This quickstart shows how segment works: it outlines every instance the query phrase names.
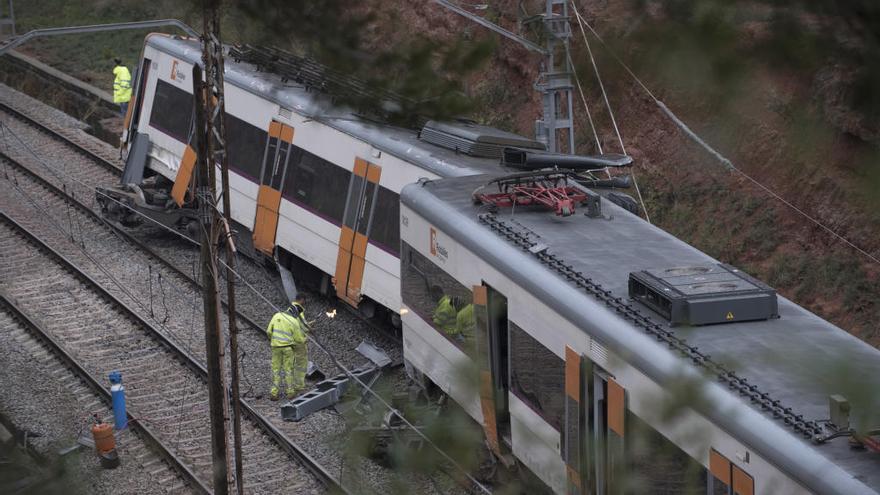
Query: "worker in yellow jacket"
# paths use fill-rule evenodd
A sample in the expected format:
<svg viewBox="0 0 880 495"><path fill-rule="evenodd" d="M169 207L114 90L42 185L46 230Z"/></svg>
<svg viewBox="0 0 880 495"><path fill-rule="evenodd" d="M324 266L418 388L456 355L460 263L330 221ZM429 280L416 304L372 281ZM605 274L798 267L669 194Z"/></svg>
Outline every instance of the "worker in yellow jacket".
<svg viewBox="0 0 880 495"><path fill-rule="evenodd" d="M280 391L282 370L284 372L287 398L292 399L305 389L305 379L308 363L308 356L306 330L308 326L305 320L302 299L293 300L286 311L276 313L272 318L267 328L272 353L271 364L273 379L273 384L270 393L270 400L278 400Z"/></svg>
<svg viewBox="0 0 880 495"><path fill-rule="evenodd" d="M442 331L452 339L464 344L472 342L474 336L475 324L473 304L465 304L460 298L447 295L443 295L439 300L433 312L432 317L435 327Z"/></svg>
<svg viewBox="0 0 880 495"><path fill-rule="evenodd" d="M127 67L123 66L120 58L114 58L115 66L113 70L114 77L113 92L113 101L120 105L120 113L123 118L125 117L131 97L132 90L131 81L131 75Z"/></svg>

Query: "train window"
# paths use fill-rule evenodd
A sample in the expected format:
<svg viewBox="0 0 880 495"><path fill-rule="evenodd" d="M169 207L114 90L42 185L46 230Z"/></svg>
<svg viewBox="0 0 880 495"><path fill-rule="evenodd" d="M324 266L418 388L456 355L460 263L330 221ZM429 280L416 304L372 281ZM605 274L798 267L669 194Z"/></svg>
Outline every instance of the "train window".
<svg viewBox="0 0 880 495"><path fill-rule="evenodd" d="M633 413L626 411L626 423L629 429L627 436L627 449L628 465L625 479L629 491L633 493L671 494L706 494L708 472L702 465Z"/></svg>
<svg viewBox="0 0 880 495"><path fill-rule="evenodd" d="M292 146L292 153L289 163L283 192L287 198L315 212L337 224L341 224L346 197L351 176L351 172L296 146Z"/></svg>
<svg viewBox="0 0 880 495"><path fill-rule="evenodd" d="M558 431L563 423L565 398L564 392L565 374L565 361L553 353L512 321L509 324L510 380L512 392Z"/></svg>
<svg viewBox="0 0 880 495"><path fill-rule="evenodd" d="M376 206L373 217L370 235L371 240L386 250L398 256L400 247L399 214L399 195L396 193L384 187L380 187L378 193L376 201Z"/></svg>
<svg viewBox="0 0 880 495"><path fill-rule="evenodd" d="M471 291L427 258L403 241L401 245L401 278L403 302L423 320L465 353L472 356L475 345L473 310L473 296Z"/></svg>
<svg viewBox="0 0 880 495"><path fill-rule="evenodd" d="M162 80L157 80L157 85L150 117L150 126L184 143L189 142L189 136L194 104L193 95Z"/></svg>
<svg viewBox="0 0 880 495"><path fill-rule="evenodd" d="M266 142L267 132L226 112L226 121L227 149L229 166L238 173L257 183L261 168Z"/></svg>

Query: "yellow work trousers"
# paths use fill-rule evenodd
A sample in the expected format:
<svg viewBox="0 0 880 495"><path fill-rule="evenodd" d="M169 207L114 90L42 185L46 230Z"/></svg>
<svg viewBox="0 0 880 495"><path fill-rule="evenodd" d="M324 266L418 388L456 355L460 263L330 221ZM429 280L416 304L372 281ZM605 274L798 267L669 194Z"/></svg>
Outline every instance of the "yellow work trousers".
<svg viewBox="0 0 880 495"><path fill-rule="evenodd" d="M295 394L296 392L305 388L305 376L307 371L308 361L307 345L304 343L296 345L283 347L272 347L272 354L271 363L273 379L273 385L271 391L271 395L277 397L280 391L281 381L281 373L284 372L286 389L287 394Z"/></svg>

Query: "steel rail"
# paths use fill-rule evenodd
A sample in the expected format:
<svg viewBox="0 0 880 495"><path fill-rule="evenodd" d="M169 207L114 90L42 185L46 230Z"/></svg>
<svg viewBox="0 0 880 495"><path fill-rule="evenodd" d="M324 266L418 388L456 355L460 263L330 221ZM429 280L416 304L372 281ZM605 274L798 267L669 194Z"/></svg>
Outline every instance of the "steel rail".
<svg viewBox="0 0 880 495"><path fill-rule="evenodd" d="M96 161L116 175L121 176L123 169L105 158L87 149L70 137L31 117L1 101L0 109L46 132L56 138L65 142L89 158ZM165 266L180 276L185 278L198 287L202 285L187 273L162 257L126 231L114 224L109 224L116 230L141 249L149 253ZM363 315L355 308L344 303L344 308L351 314L375 330L379 331L388 336L401 345L403 341L397 337L396 333L380 326ZM237 310L238 317L254 330L261 333L262 326ZM4 156L8 161L14 161L1 152L0 156ZM96 213L90 207L86 207L92 215ZM227 308L227 302L221 298L222 305ZM73 199L79 205L83 205L79 200ZM56 188L50 184L50 187ZM39 175L31 171L35 175Z"/></svg>
<svg viewBox="0 0 880 495"><path fill-rule="evenodd" d="M66 257L50 246L33 233L0 210L0 220L13 227L54 258L63 266L93 288L103 297L118 307L161 343L180 357L185 365L194 371L202 380L207 381L208 377L207 369L192 355L178 345L126 303L122 301ZM334 476L325 469L312 457L297 445L245 400L240 398L240 403L246 416L268 435L286 452L298 460L303 466L332 492L349 493Z"/></svg>
<svg viewBox="0 0 880 495"><path fill-rule="evenodd" d="M123 170L119 165L110 161L85 147L71 138L15 108L4 102L0 101L0 111L8 113L32 126L37 127L44 132L59 140L64 141L74 147L80 153L97 162L103 167L120 176Z"/></svg>
<svg viewBox="0 0 880 495"><path fill-rule="evenodd" d="M5 306L10 313L18 320L39 340L51 349L54 354L70 369L86 383L108 405L112 406L112 398L111 394L94 375L81 366L77 360L67 352L61 344L37 321L20 308L14 298L8 296L4 290L0 287L0 305ZM154 450L158 450L159 454L172 464L175 469L185 478L189 484L203 494L210 495L212 491L179 457L167 448L149 426L139 420L127 411L128 424L137 429L139 433L144 436Z"/></svg>

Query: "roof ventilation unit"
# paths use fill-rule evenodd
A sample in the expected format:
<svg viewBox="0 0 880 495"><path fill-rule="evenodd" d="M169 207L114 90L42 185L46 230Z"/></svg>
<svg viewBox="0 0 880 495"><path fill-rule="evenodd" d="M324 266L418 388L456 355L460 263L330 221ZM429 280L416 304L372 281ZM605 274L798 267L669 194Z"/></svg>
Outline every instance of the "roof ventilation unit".
<svg viewBox="0 0 880 495"><path fill-rule="evenodd" d="M430 121L423 126L420 135L420 139L429 143L458 152L477 157L494 158L501 158L503 149L507 147L514 147L531 149L544 150L545 146L540 142L511 133L467 121L442 122Z"/></svg>
<svg viewBox="0 0 880 495"><path fill-rule="evenodd" d="M737 269L725 264L710 265L648 270L629 273L629 295L634 300L640 302L668 319L672 325L701 325L778 318L776 291L760 281Z"/></svg>

